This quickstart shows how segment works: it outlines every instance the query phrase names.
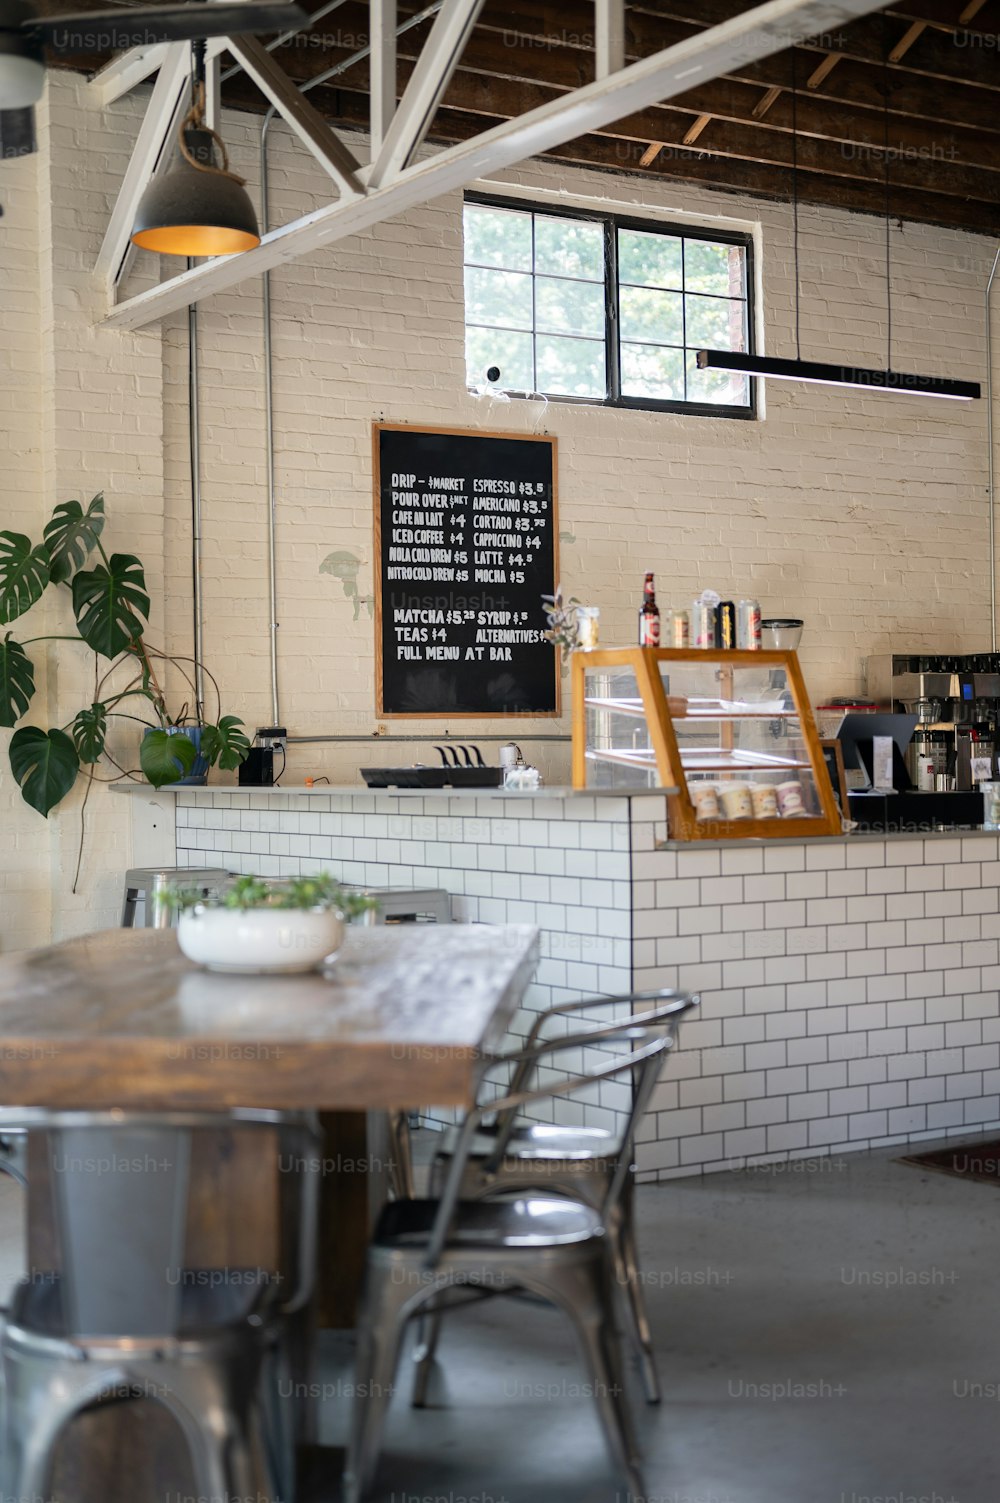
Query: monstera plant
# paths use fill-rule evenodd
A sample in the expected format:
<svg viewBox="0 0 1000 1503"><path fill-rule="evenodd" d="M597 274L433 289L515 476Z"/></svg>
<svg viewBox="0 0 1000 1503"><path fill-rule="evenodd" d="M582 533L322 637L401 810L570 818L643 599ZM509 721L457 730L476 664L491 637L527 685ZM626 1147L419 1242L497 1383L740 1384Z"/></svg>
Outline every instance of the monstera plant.
<svg viewBox="0 0 1000 1503"><path fill-rule="evenodd" d="M104 757L123 774L106 747L109 720L116 718L138 720L146 728L138 750L141 771L156 788L177 782L191 772L199 755L208 764L234 770L245 758L250 746L239 719L219 713L213 724L187 714L187 705L171 717L153 664L170 661L189 684L191 659L167 654L153 647L144 637L150 606L141 560L129 553L107 553L101 540L106 520L103 495L97 495L85 509L75 500L57 505L38 545L24 534L0 530L0 727L17 727L28 712L36 689L35 668L27 649L42 642L80 641L94 652L93 691L87 704L65 725L47 728L22 723L10 740L9 763L26 802L45 817L70 792L82 771L92 783L95 767ZM68 597L77 633L18 637L4 628L26 615L51 587Z"/></svg>

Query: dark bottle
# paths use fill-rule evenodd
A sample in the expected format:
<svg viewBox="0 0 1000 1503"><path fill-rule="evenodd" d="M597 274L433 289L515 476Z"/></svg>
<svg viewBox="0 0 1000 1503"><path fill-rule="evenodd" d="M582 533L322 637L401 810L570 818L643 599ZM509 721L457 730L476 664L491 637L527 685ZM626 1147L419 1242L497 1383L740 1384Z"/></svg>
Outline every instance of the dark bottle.
<svg viewBox="0 0 1000 1503"><path fill-rule="evenodd" d="M643 603L639 611L639 619L638 642L641 647L658 647L660 643L660 612L656 603L653 573L646 573L643 594Z"/></svg>

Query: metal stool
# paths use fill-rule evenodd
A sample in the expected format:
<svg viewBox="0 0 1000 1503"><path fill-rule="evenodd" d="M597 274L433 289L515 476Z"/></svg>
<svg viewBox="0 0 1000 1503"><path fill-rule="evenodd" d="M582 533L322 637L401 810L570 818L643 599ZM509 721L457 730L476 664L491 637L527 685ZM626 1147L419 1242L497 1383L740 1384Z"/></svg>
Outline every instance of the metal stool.
<svg viewBox="0 0 1000 1503"><path fill-rule="evenodd" d="M172 884L202 887L206 895L214 888L230 879L232 874L222 868L135 868L126 870L121 927L134 927L137 902L142 898L144 913L144 927L166 928L171 926L171 911L162 901L163 889Z"/></svg>
<svg viewBox="0 0 1000 1503"><path fill-rule="evenodd" d="M290 1495L292 1433L279 1379L296 1357L288 1351L291 1321L300 1315L311 1288L315 1237L315 1138L309 1122L271 1111L238 1109L228 1114L93 1112L9 1108L2 1123L43 1134L51 1172L57 1266L46 1272L35 1271L17 1287L0 1338L5 1397L0 1454L0 1484L5 1495L47 1497L54 1454L64 1431L82 1409L105 1398L150 1396L171 1414L184 1438L200 1492L219 1497L248 1492L268 1498ZM303 1172L303 1220L294 1248L295 1273L286 1279L287 1250L274 1269L210 1269L185 1267L193 1136L201 1130L278 1131L296 1150ZM134 1176L98 1172L123 1151L153 1166Z"/></svg>
<svg viewBox="0 0 1000 1503"><path fill-rule="evenodd" d="M374 898L379 908L366 914L363 921L371 925L411 923L453 923L451 896L445 889L368 888L351 888L360 895ZM413 1199L414 1183L410 1131L419 1124L419 1113L390 1112L388 1116L392 1156L391 1161L390 1186L394 1199Z"/></svg>
<svg viewBox="0 0 1000 1503"><path fill-rule="evenodd" d="M372 924L421 923L453 923L450 894L444 889L420 889L363 887L350 889L362 895L375 899L379 905L377 910L368 920Z"/></svg>

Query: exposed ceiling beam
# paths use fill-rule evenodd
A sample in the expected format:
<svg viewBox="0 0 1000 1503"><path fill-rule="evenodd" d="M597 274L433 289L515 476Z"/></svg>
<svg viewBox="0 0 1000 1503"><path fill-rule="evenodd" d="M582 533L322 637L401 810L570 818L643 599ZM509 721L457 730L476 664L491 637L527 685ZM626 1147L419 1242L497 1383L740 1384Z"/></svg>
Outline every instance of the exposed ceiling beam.
<svg viewBox="0 0 1000 1503"><path fill-rule="evenodd" d="M185 94L189 77L190 49L187 43L175 43L168 46L139 131L95 264L95 275L107 286L113 285L124 257L140 200L167 142L179 99Z"/></svg>
<svg viewBox="0 0 1000 1503"><path fill-rule="evenodd" d="M146 48L137 47L120 53L97 72L91 82L91 87L96 93L102 110L131 91L160 68L168 52L170 44L156 44Z"/></svg>
<svg viewBox="0 0 1000 1503"><path fill-rule="evenodd" d="M624 0L595 0L595 75L599 80L625 67L625 13Z"/></svg>
<svg viewBox="0 0 1000 1503"><path fill-rule="evenodd" d="M826 31L877 8L877 0L770 0L733 20L650 57L413 165L382 188L370 188L366 195L321 208L267 235L258 247L239 256L213 259L113 308L105 321L111 327L137 328L270 269L371 227L408 209L605 126L625 115L694 87L699 81L716 77L735 64L765 57L803 35Z"/></svg>
<svg viewBox="0 0 1000 1503"><path fill-rule="evenodd" d="M369 191L385 186L406 169L425 138L481 10L484 0L444 0L378 154L374 157L368 180Z"/></svg>
<svg viewBox="0 0 1000 1503"><path fill-rule="evenodd" d="M296 135L338 185L342 195L362 193L362 186L356 175L359 165L352 153L336 137L324 118L307 99L258 40L250 35L226 39L229 50L286 121Z"/></svg>
<svg viewBox="0 0 1000 1503"><path fill-rule="evenodd" d="M378 156L394 115L396 106L397 56L396 30L398 25L396 0L370 0L370 43L371 51L370 74L370 128L372 161Z"/></svg>

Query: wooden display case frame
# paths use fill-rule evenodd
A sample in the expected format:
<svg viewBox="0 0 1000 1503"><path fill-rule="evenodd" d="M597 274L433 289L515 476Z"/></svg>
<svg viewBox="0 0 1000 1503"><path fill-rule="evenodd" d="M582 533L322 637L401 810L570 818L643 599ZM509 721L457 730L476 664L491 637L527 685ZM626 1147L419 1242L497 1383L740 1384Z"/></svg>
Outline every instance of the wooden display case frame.
<svg viewBox="0 0 1000 1503"><path fill-rule="evenodd" d="M741 651L718 649L679 649L634 647L574 652L572 659L572 777L574 789L587 788L586 702L586 669L632 669L642 702L642 709L625 712L642 717L648 726L660 782L667 791L670 838L682 841L827 836L842 834L842 822L796 652L784 651ZM659 665L670 662L720 667L720 699L732 699L734 671L737 667L783 668L794 708L785 714L798 720L821 812L800 817L697 821ZM720 754L733 749L733 726L736 721L752 718L752 711L720 717ZM774 765L763 761L756 766L749 760L741 764L748 773ZM716 724L716 717L705 715L705 720ZM765 718L776 719L772 711Z"/></svg>

